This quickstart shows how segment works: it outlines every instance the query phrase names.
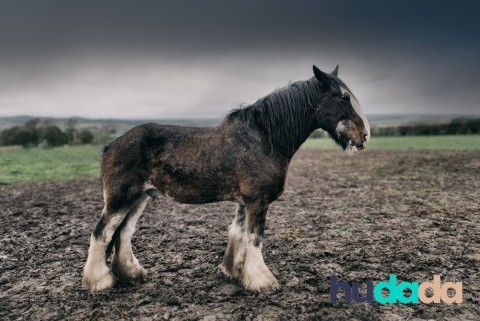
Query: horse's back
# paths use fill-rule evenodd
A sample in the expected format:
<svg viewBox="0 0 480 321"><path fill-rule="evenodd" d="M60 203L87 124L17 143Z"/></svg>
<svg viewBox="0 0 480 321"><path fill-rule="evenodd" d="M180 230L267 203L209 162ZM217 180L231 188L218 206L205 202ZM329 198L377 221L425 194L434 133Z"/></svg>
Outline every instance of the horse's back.
<svg viewBox="0 0 480 321"><path fill-rule="evenodd" d="M210 128L198 127L176 126L174 125L165 125L153 123L139 125L134 127L118 138L105 145L102 151L103 156L108 156L108 154L120 154L125 157L131 156L134 157L145 156L145 154L153 150L161 148L168 144L174 144L180 140L183 140L194 137L198 135L201 135L212 130Z"/></svg>

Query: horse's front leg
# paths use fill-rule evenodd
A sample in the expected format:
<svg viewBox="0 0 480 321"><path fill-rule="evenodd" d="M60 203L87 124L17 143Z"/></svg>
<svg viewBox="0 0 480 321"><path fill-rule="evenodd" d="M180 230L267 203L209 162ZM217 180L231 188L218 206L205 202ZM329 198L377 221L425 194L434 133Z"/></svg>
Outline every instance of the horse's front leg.
<svg viewBox="0 0 480 321"><path fill-rule="evenodd" d="M242 275L242 284L248 289L257 291L275 289L279 287L278 282L265 263L261 252L265 226L266 216L269 204L255 203L253 204L247 205L246 228L245 227L246 248L245 259L243 264Z"/></svg>
<svg viewBox="0 0 480 321"><path fill-rule="evenodd" d="M226 253L222 267L226 274L241 281L245 288L256 291L269 290L277 288L279 286L278 282L265 263L261 252L262 246L262 241L264 233L266 216L268 204L259 203L247 204L247 215L241 206L233 223L229 231L229 239Z"/></svg>
<svg viewBox="0 0 480 321"><path fill-rule="evenodd" d="M235 218L229 228L227 248L223 261L220 267L225 275L232 278L241 280L242 271L246 248L245 231L245 221L246 217L244 205L239 205Z"/></svg>

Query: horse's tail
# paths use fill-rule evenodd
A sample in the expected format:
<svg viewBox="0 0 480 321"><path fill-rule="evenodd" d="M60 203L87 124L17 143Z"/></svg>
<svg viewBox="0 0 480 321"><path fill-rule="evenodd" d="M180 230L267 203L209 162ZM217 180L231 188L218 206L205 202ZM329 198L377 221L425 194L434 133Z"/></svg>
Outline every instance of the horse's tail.
<svg viewBox="0 0 480 321"><path fill-rule="evenodd" d="M112 144L113 141L109 142L103 145L100 151L101 156L103 159L103 157L106 153Z"/></svg>
<svg viewBox="0 0 480 321"><path fill-rule="evenodd" d="M100 154L101 171L101 175L103 181L104 173L104 159L113 142L113 141L107 143L102 146L99 152Z"/></svg>

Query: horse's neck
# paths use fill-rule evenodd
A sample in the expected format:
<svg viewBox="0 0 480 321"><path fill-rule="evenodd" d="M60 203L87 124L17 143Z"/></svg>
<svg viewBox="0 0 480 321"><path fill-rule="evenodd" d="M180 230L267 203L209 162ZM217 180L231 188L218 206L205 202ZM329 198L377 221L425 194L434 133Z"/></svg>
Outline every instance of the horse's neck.
<svg viewBox="0 0 480 321"><path fill-rule="evenodd" d="M289 159L293 157L293 156L310 135L318 126L316 126L314 114L315 106L303 106L304 110L299 110L298 113L293 114L291 119L278 119L276 125L277 130L269 133L268 138L274 153L278 153ZM263 129L268 132L266 128Z"/></svg>
<svg viewBox="0 0 480 321"><path fill-rule="evenodd" d="M297 82L258 101L251 106L235 110L226 117L225 123L229 123L235 120L247 125L256 127L265 137L273 153L280 154L287 158L291 158L301 145L308 137L314 129L318 128L315 114L321 98L321 94L315 80L313 78L306 81Z"/></svg>
<svg viewBox="0 0 480 321"><path fill-rule="evenodd" d="M283 155L290 160L298 150L302 144L306 141L313 131L316 129L313 123L313 117L310 117L307 122L299 126L298 130L292 133L291 134L291 140L292 144L286 148L277 151Z"/></svg>

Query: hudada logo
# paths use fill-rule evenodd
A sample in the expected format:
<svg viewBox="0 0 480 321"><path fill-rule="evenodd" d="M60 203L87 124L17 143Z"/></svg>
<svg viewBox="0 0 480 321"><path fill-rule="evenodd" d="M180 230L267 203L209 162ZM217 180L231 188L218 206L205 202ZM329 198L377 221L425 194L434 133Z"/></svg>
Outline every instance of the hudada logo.
<svg viewBox="0 0 480 321"><path fill-rule="evenodd" d="M403 282L397 283L397 276L392 274L389 278L389 281L383 281L374 285L373 281L366 282L366 294L361 296L359 282L355 281L350 283L340 281L336 275L330 276L330 297L333 304L338 304L337 294L343 290L345 297L345 303L372 303L374 298L379 304L393 304L397 303L408 304L418 304L420 301L427 304L432 303L445 303L450 304L463 302L462 282L449 282L441 283L441 279L439 275L434 275L432 282ZM431 295L426 294L430 288Z"/></svg>

